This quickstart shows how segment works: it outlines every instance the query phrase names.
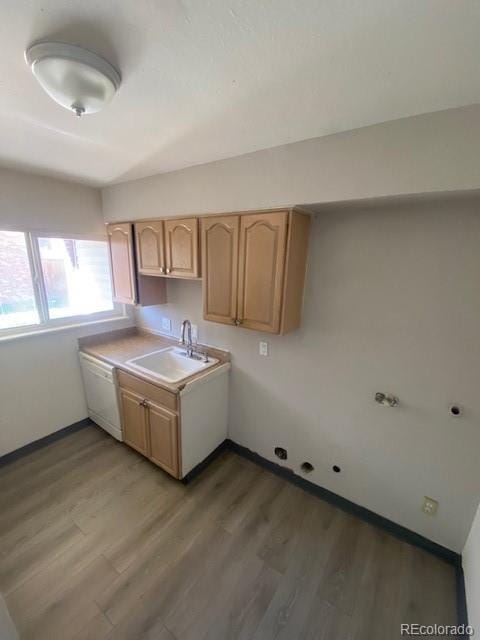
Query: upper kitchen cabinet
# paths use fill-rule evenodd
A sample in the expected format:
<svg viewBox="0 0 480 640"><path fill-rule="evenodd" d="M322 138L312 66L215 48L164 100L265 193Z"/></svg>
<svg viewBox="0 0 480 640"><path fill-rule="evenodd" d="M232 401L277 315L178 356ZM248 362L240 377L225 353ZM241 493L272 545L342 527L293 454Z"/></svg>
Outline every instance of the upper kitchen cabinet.
<svg viewBox="0 0 480 640"><path fill-rule="evenodd" d="M130 304L135 303L136 299L135 271L132 238L132 225L128 223L107 225L107 232L109 240L114 299L118 302Z"/></svg>
<svg viewBox="0 0 480 640"><path fill-rule="evenodd" d="M204 316L206 320L235 325L237 316L238 266L238 244L240 221L240 216L229 215L202 219L202 272L204 276L203 285L203 294Z"/></svg>
<svg viewBox="0 0 480 640"><path fill-rule="evenodd" d="M287 212L241 216L240 224L238 304L237 317L239 324L247 328L274 333L279 333L282 307L282 297L288 216Z"/></svg>
<svg viewBox="0 0 480 640"><path fill-rule="evenodd" d="M137 265L139 273L147 275L163 275L165 271L164 236L163 229L163 221L153 222L135 223L135 232L137 255Z"/></svg>
<svg viewBox="0 0 480 640"><path fill-rule="evenodd" d="M195 278L199 277L198 232L198 218L187 218L185 219L173 219L164 221L165 246L165 265L166 274L174 277Z"/></svg>
<svg viewBox="0 0 480 640"><path fill-rule="evenodd" d="M202 252L204 287L204 319L230 324L234 324L259 331L280 334L288 333L300 326L307 255L310 216L299 211L291 210L206 218L202 220Z"/></svg>
<svg viewBox="0 0 480 640"><path fill-rule="evenodd" d="M197 218L187 218L185 219L174 219L140 222L135 224L135 230L138 272L145 275L150 275L183 278L199 278L198 223Z"/></svg>
<svg viewBox="0 0 480 640"><path fill-rule="evenodd" d="M166 287L163 281L139 275L135 272L135 261L132 224L128 223L106 225L109 244L113 290L113 299L117 302L128 304L138 304L144 306L166 303Z"/></svg>

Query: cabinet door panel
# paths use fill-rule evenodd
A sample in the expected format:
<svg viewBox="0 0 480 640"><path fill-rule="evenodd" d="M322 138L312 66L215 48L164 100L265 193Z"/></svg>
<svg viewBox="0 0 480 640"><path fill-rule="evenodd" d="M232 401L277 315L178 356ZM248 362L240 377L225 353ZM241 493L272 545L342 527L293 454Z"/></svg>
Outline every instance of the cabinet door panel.
<svg viewBox="0 0 480 640"><path fill-rule="evenodd" d="M160 406L150 402L148 404L148 418L150 437L150 456L151 460L174 476L179 478L179 455L177 415Z"/></svg>
<svg viewBox="0 0 480 640"><path fill-rule="evenodd" d="M166 273L171 276L193 278L199 276L198 253L198 220L195 218L187 218L189 219L164 220L165 236L165 243Z"/></svg>
<svg viewBox="0 0 480 640"><path fill-rule="evenodd" d="M147 275L163 275L165 270L164 242L163 231L163 223L159 221L157 222L139 223L135 224L135 231L137 251L138 269L139 273Z"/></svg>
<svg viewBox="0 0 480 640"><path fill-rule="evenodd" d="M278 333L280 329L280 324L285 256L286 236L288 216L286 212L246 215L241 216L240 229L238 312L238 318L241 325L255 330Z"/></svg>
<svg viewBox="0 0 480 640"><path fill-rule="evenodd" d="M237 316L238 246L238 241L240 220L238 216L225 216L221 217L207 218L202 220L202 262L204 319L229 324L234 324Z"/></svg>
<svg viewBox="0 0 480 640"><path fill-rule="evenodd" d="M134 449L147 456L149 455L149 448L146 419L146 410L142 403L144 398L139 395L121 388L120 391L120 396L122 411L123 431L124 441Z"/></svg>
<svg viewBox="0 0 480 640"><path fill-rule="evenodd" d="M113 224L107 225L107 232L109 240L109 244L114 300L121 303L132 304L136 303L135 274L134 269L133 250L132 227L128 222L124 224Z"/></svg>

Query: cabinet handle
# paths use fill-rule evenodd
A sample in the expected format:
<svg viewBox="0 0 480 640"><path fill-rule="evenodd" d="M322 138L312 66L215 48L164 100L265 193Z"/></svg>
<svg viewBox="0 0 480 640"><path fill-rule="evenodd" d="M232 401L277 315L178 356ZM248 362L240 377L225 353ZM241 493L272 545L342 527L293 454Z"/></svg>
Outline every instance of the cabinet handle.
<svg viewBox="0 0 480 640"><path fill-rule="evenodd" d="M243 319L237 319L239 318L235 319L235 325L238 326L239 326L243 323Z"/></svg>
<svg viewBox="0 0 480 640"><path fill-rule="evenodd" d="M146 399L143 399L139 404L139 406L148 407L148 403Z"/></svg>
<svg viewBox="0 0 480 640"><path fill-rule="evenodd" d="M164 267L160 267L160 273L164 273Z"/></svg>
<svg viewBox="0 0 480 640"><path fill-rule="evenodd" d="M170 274L171 270L171 269L167 267L166 269L166 273L169 274Z"/></svg>

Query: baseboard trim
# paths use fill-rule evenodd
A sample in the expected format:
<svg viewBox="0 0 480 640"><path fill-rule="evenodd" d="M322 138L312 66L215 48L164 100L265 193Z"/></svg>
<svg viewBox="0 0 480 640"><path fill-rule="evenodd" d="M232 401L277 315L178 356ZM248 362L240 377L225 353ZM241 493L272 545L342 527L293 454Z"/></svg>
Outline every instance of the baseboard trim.
<svg viewBox="0 0 480 640"><path fill-rule="evenodd" d="M88 417L82 420L67 426L59 430L23 446L0 457L0 468L14 461L50 444L86 427L93 425L93 423Z"/></svg>
<svg viewBox="0 0 480 640"><path fill-rule="evenodd" d="M455 564L456 574L456 594L457 612L458 624L467 627L468 625L468 616L465 585L464 574L461 557L461 555L459 562ZM459 639L468 640L470 637L467 633L459 636Z"/></svg>
<svg viewBox="0 0 480 640"><path fill-rule="evenodd" d="M351 501L325 488L315 484L298 475L291 470L267 459L262 456L230 439L226 439L201 462L192 469L181 481L185 484L190 483L207 467L226 450L230 450L323 500L364 521L374 525L384 530L401 540L418 547L438 557L454 566L456 573L456 597L458 625L468 626L468 619L464 575L461 555L374 512ZM86 418L15 450L0 457L0 467L10 463L34 451L84 428L94 424L90 418ZM468 635L459 636L468 640Z"/></svg>
<svg viewBox="0 0 480 640"><path fill-rule="evenodd" d="M229 440L225 440L219 445L202 461L198 464L185 475L182 479L182 483L187 484L191 482L207 467L219 456L226 450L229 448Z"/></svg>
<svg viewBox="0 0 480 640"><path fill-rule="evenodd" d="M466 601L465 586L461 555L433 541L376 513L349 500L325 488L315 484L298 475L291 470L269 460L249 449L233 441L228 439L225 447L268 470L280 477L352 515L357 517L384 530L399 539L422 549L451 564L455 567L456 575L456 589L457 617L458 625L468 625L468 618Z"/></svg>
<svg viewBox="0 0 480 640"><path fill-rule="evenodd" d="M452 564L456 565L461 558L459 554L412 531L380 515L345 498L325 488L313 483L298 475L291 470L267 459L245 447L229 439L228 444L229 448L243 457L255 462L268 470L345 511L369 523L380 527L400 539L428 551Z"/></svg>

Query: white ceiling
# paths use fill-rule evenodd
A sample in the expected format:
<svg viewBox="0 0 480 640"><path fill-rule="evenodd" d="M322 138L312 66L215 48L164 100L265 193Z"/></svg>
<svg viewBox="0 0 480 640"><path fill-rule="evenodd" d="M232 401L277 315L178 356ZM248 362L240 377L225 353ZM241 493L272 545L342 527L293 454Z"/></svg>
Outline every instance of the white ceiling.
<svg viewBox="0 0 480 640"><path fill-rule="evenodd" d="M95 184L117 182L407 116L480 102L480 2L474 0L115 0L1 0L0 7L0 164L62 176ZM101 113L77 119L45 95L24 62L23 51L30 42L46 37L83 45L109 58L122 71L123 83L113 102Z"/></svg>

